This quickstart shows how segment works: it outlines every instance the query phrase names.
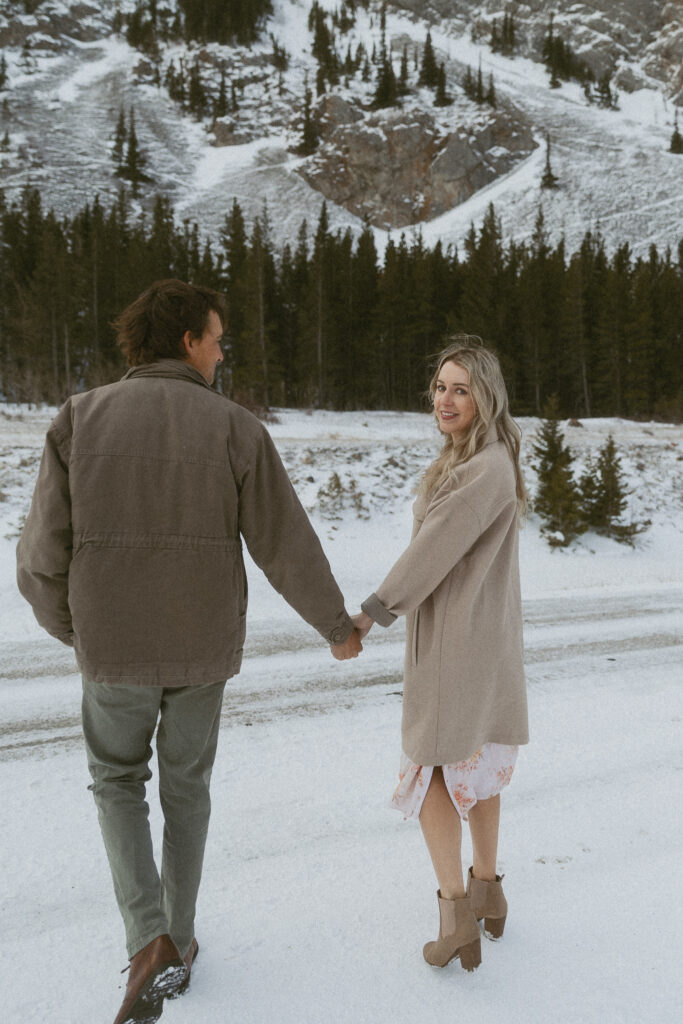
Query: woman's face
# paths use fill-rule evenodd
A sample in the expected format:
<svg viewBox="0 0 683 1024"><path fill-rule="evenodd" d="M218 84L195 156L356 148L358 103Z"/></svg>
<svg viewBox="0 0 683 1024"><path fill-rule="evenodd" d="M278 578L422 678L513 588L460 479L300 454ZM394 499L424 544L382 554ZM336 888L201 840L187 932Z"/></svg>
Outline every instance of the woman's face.
<svg viewBox="0 0 683 1024"><path fill-rule="evenodd" d="M441 432L452 435L459 434L468 428L474 418L476 410L474 401L471 395L469 383L469 374L467 370L453 361L446 361L439 371L434 394L434 409Z"/></svg>

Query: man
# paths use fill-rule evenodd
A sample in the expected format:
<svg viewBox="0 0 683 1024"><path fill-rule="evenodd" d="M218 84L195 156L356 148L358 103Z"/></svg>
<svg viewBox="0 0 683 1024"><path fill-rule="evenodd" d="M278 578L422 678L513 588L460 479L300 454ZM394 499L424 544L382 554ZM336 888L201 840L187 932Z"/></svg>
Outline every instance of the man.
<svg viewBox="0 0 683 1024"><path fill-rule="evenodd" d="M119 382L70 397L49 427L32 506L18 546L18 584L40 623L52 635L74 647L83 679L83 727L95 802L126 934L130 971L125 997L114 1024L159 1020L165 998L185 991L198 947L194 932L194 917L210 811L209 783L216 749L221 702L226 680L239 671L244 641L247 592L240 537L269 580L303 618L322 634L337 659L355 657L362 648L319 542L297 498L267 431L255 417L212 389L226 318L222 296L208 289L169 279L152 284L116 321L118 341L131 368ZM165 821L161 876L154 863L145 792L156 721L160 799Z"/></svg>

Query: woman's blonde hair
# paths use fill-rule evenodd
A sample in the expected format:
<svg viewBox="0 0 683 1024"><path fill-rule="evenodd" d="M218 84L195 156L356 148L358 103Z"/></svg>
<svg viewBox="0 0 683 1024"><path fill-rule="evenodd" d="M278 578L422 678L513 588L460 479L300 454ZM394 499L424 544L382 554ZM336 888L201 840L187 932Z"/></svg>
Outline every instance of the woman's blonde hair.
<svg viewBox="0 0 683 1024"><path fill-rule="evenodd" d="M510 415L507 392L497 355L483 345L481 339L474 335L459 334L450 339L451 343L437 356L436 369L429 386L428 395L433 406L437 382L444 364L451 361L468 371L470 392L475 406L475 417L462 435L454 434L446 437L441 453L425 472L420 484L420 492L428 497L443 484L458 465L469 460L483 448L486 436L491 426L495 425L499 438L506 446L514 467L518 505L520 517L526 512L527 498L520 465L521 430Z"/></svg>

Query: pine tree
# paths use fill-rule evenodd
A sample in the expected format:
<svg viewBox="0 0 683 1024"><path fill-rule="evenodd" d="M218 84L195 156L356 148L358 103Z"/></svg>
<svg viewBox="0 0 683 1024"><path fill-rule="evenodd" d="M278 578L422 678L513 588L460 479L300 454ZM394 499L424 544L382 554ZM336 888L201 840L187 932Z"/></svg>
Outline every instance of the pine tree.
<svg viewBox="0 0 683 1024"><path fill-rule="evenodd" d="M191 70L188 93L188 104L190 111L194 114L197 119L201 118L204 112L206 106L207 100L206 92L203 85L198 60L196 60Z"/></svg>
<svg viewBox="0 0 683 1024"><path fill-rule="evenodd" d="M566 546L583 530L579 491L573 478L572 467L573 458L569 448L564 446L558 419L558 404L555 395L548 403L532 452L538 461L535 465L538 476L538 486L533 508L543 520L542 532L546 535L550 547Z"/></svg>
<svg viewBox="0 0 683 1024"><path fill-rule="evenodd" d="M496 95L493 76L492 72L489 76L489 84L488 89L486 93L485 100L487 104L495 108L496 106Z"/></svg>
<svg viewBox="0 0 683 1024"><path fill-rule="evenodd" d="M152 180L143 172L146 161L139 147L135 126L134 108L130 109L125 161L117 172L119 176L131 182L133 189L133 195L138 196L140 183L148 183Z"/></svg>
<svg viewBox="0 0 683 1024"><path fill-rule="evenodd" d="M446 87L446 76L444 63L443 62L439 65L435 99L435 105L441 107L450 105L452 102L452 97L448 95Z"/></svg>
<svg viewBox="0 0 683 1024"><path fill-rule="evenodd" d="M627 504L627 492L625 486L621 466L613 436L609 434L607 440L600 450L597 461L590 459L580 482L585 527L605 536L610 537L622 542L631 543L634 535L644 529L647 523L636 523L624 524L620 522Z"/></svg>
<svg viewBox="0 0 683 1024"><path fill-rule="evenodd" d="M385 37L383 32L381 42L381 52L377 83L372 106L379 109L396 105L398 98L398 86L390 55L387 51Z"/></svg>
<svg viewBox="0 0 683 1024"><path fill-rule="evenodd" d="M226 117L228 110L228 105L226 85L225 67L221 65L221 73L218 97L216 99L214 105L214 117L219 118Z"/></svg>
<svg viewBox="0 0 683 1024"><path fill-rule="evenodd" d="M404 45L402 55L398 85L398 95L402 97L408 94L409 90L408 79L408 60L407 45Z"/></svg>
<svg viewBox="0 0 683 1024"><path fill-rule="evenodd" d="M608 71L598 80L597 90L598 104L608 109L617 109L617 94L611 90L611 77Z"/></svg>
<svg viewBox="0 0 683 1024"><path fill-rule="evenodd" d="M683 154L683 138L680 133L678 123L678 113L676 110L674 128L670 142L670 152L676 154Z"/></svg>
<svg viewBox="0 0 683 1024"><path fill-rule="evenodd" d="M418 83L433 88L437 87L438 81L438 68L432 43L430 30L428 30L423 50L422 58Z"/></svg>
<svg viewBox="0 0 683 1024"><path fill-rule="evenodd" d="M312 98L306 75L305 82L305 92L302 136L302 140L298 150L302 155L307 156L313 153L317 146L319 140L317 130L311 114Z"/></svg>
<svg viewBox="0 0 683 1024"><path fill-rule="evenodd" d="M502 49L502 43L498 28L498 23L495 18L492 23L490 45L492 52L500 52Z"/></svg>
<svg viewBox="0 0 683 1024"><path fill-rule="evenodd" d="M546 137L547 144L546 151L546 162L544 172L541 181L541 187L544 189L553 189L557 188L559 184L559 180L552 171L550 160L550 153L551 147L549 133Z"/></svg>
<svg viewBox="0 0 683 1024"><path fill-rule="evenodd" d="M475 99L478 104L483 104L485 100L485 97L483 85L483 78L481 64L481 60L479 64L475 92Z"/></svg>
<svg viewBox="0 0 683 1024"><path fill-rule="evenodd" d="M6 87L8 78L7 71L7 63L6 58L4 52L0 60L0 91Z"/></svg>
<svg viewBox="0 0 683 1024"><path fill-rule="evenodd" d="M501 50L504 55L509 56L513 55L515 47L515 32L514 19L513 15L506 12L504 16L501 44Z"/></svg>
<svg viewBox="0 0 683 1024"><path fill-rule="evenodd" d="M474 100L476 97L476 87L470 66L468 64L463 81L463 88L466 95L469 98Z"/></svg>
<svg viewBox="0 0 683 1024"><path fill-rule="evenodd" d="M123 164L124 150L126 139L126 133L125 116L123 106L121 106L116 131L112 155L117 171L121 169Z"/></svg>

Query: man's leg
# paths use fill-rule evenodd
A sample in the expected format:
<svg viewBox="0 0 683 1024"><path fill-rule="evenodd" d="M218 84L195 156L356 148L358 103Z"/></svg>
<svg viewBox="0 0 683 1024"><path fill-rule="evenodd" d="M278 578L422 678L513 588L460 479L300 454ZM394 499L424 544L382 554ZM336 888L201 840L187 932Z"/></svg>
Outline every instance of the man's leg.
<svg viewBox="0 0 683 1024"><path fill-rule="evenodd" d="M157 740L160 799L165 820L161 878L161 908L168 923L168 931L183 957L188 952L194 935L195 906L200 882L211 806L209 788L217 744L223 693L225 681L206 685L164 689Z"/></svg>
<svg viewBox="0 0 683 1024"><path fill-rule="evenodd" d="M167 919L161 907L161 890L158 872L155 864L148 818L149 810L145 797L145 784L150 778L151 741L163 695L162 687L112 685L83 681L82 721L93 791L105 846L111 869L116 897L124 922L128 954L131 958L152 940L169 931Z"/></svg>

